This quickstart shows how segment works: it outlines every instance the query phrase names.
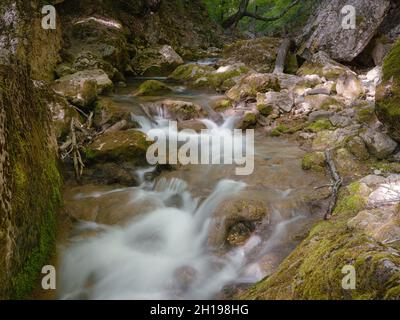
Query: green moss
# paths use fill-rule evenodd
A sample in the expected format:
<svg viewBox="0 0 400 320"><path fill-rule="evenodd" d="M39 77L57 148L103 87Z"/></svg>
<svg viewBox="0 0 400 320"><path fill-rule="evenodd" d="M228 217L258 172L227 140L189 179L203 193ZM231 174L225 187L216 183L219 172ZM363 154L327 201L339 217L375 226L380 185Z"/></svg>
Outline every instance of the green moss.
<svg viewBox="0 0 400 320"><path fill-rule="evenodd" d="M389 52L384 61L383 66L383 79L384 81L388 81L393 77L395 80L400 82L400 40L398 40L395 44L391 51Z"/></svg>
<svg viewBox="0 0 400 320"><path fill-rule="evenodd" d="M219 100L214 107L214 110L219 112L224 111L227 109L229 109L232 105L231 101L227 99L221 99L223 100Z"/></svg>
<svg viewBox="0 0 400 320"><path fill-rule="evenodd" d="M325 170L325 157L323 153L321 152L314 152L310 153L307 153L302 159L302 166L303 170L310 170L320 172L324 172Z"/></svg>
<svg viewBox="0 0 400 320"><path fill-rule="evenodd" d="M194 81L206 75L211 72L215 71L213 67L207 66L202 66L195 64L186 64L178 67L169 75L169 78L174 80L181 81Z"/></svg>
<svg viewBox="0 0 400 320"><path fill-rule="evenodd" d="M267 117L268 116L273 112L273 107L272 105L268 105L261 103L256 105L257 109L260 113L262 115Z"/></svg>
<svg viewBox="0 0 400 320"><path fill-rule="evenodd" d="M144 82L139 86L139 87L137 91L135 91L134 95L137 96L145 96L158 94L168 92L172 90L168 87L168 86L161 82L156 80L149 80Z"/></svg>
<svg viewBox="0 0 400 320"><path fill-rule="evenodd" d="M282 124L279 124L278 126L271 131L271 136L277 137L288 132L289 129L290 128Z"/></svg>
<svg viewBox="0 0 400 320"><path fill-rule="evenodd" d="M244 117L241 122L241 124L240 128L243 129L255 128L257 124L257 118L255 114L251 113L247 113Z"/></svg>
<svg viewBox="0 0 400 320"><path fill-rule="evenodd" d="M331 220L318 223L310 232L307 238L286 258L273 275L263 280L236 298L243 299L359 299L370 299L397 298L399 294L399 273L394 272L386 277L382 276L386 262L391 262L396 266L400 266L400 258L392 253L387 247L376 242L361 232L348 227L347 222L363 207L350 200L353 204L344 206L341 214L334 216ZM356 290L344 290L341 285L344 275L341 271L343 266L351 264L356 268ZM360 183L353 183L341 193L339 201L348 202L351 196L361 196L362 188Z"/></svg>
<svg viewBox="0 0 400 320"><path fill-rule="evenodd" d="M334 129L334 128L331 123L328 119L320 119L306 127L306 130L317 133L318 132L326 130L330 130Z"/></svg>
<svg viewBox="0 0 400 320"><path fill-rule="evenodd" d="M360 183L355 182L347 187L347 195L342 197L338 202L334 212L334 214L354 214L362 210L365 206L366 202L364 197L360 193Z"/></svg>
<svg viewBox="0 0 400 320"><path fill-rule="evenodd" d="M10 167L11 195L11 211L7 216L7 222L13 232L12 258L7 272L9 276L5 285L5 296L17 299L25 298L37 284L38 277L43 266L53 251L56 232L57 213L61 200L60 190L61 186L61 181L56 162L56 151L49 144L49 136L51 132L51 116L46 102L47 90L35 88L29 76L28 70L21 65L8 66L12 69L0 68L0 81L5 75L8 80L0 87L0 104L10 105L14 108L6 108L7 126L7 141ZM4 288L4 283L0 283L0 290ZM0 255L6 253L0 251Z"/></svg>
<svg viewBox="0 0 400 320"><path fill-rule="evenodd" d="M304 129L305 124L303 123L299 123L301 124L294 125L290 127L286 125L282 124L278 124L271 132L271 136L275 136L275 137L279 136L283 134L293 134L303 129Z"/></svg>
<svg viewBox="0 0 400 320"><path fill-rule="evenodd" d="M367 107L365 108L359 109L357 113L357 121L363 123L367 123L367 124L371 122L375 119L375 113L374 108Z"/></svg>

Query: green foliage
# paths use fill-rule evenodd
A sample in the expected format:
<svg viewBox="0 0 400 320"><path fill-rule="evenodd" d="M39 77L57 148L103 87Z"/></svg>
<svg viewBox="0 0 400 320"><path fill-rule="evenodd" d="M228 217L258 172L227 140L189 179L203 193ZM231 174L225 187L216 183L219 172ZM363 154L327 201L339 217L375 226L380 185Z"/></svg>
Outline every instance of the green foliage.
<svg viewBox="0 0 400 320"><path fill-rule="evenodd" d="M304 25L313 9L321 0L303 0L289 11L285 16L278 20L269 22L265 22L246 17L241 20L239 24L239 28L244 31L248 30L254 32L259 32L265 34L274 34L292 30L294 30ZM240 0L203 0L208 10L211 17L216 21L220 23L228 17L236 12L239 6ZM293 0L255 0L250 3L248 7L248 12L255 12L256 8L259 15L266 17L271 17L279 15Z"/></svg>

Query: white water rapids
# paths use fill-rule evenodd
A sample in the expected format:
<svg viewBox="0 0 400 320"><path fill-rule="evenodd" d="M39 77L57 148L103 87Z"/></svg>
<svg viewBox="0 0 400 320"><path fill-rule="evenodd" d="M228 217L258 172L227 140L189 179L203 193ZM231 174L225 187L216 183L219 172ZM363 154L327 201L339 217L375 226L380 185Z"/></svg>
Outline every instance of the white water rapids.
<svg viewBox="0 0 400 320"><path fill-rule="evenodd" d="M222 179L215 185L212 192L202 201L192 196L185 181L174 178L168 180L164 178L151 182L145 180L145 175L155 168L145 168L136 172L143 183L138 187L117 189L103 193L99 192L76 196L98 198L111 193L130 192L130 202L138 205L149 200L153 206L152 210L121 225L103 225L92 222L80 224L77 230L80 235L72 239L67 247L63 249L59 277L59 298L64 299L209 299L215 297L226 285L234 283L254 282L262 279L265 275L254 258L265 254L279 244L288 224L298 221L302 216L296 216L290 220L283 220L277 224L269 239L263 239L258 235L254 235L242 246L236 248L225 254L219 254L207 244L210 227L214 224L213 215L218 206L224 201L233 197L246 188L245 182ZM220 126L209 120L204 120L206 127L214 129L213 134L227 135L232 134L236 118L229 118ZM143 117L136 118L145 133L156 125ZM160 113L156 127L165 128L166 121Z"/></svg>

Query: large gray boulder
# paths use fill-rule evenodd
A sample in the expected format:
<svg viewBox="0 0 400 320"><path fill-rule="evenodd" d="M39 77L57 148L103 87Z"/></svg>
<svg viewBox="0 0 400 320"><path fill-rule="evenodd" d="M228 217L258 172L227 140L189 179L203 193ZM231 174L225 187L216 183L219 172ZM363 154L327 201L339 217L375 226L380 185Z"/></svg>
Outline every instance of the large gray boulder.
<svg viewBox="0 0 400 320"><path fill-rule="evenodd" d="M307 58L318 51L323 50L327 52L334 60L350 62L360 54L369 43L374 36L387 15L391 5L391 0L323 0L315 12L310 18L304 29L302 34L297 40L298 44L301 44L300 54ZM353 5L356 11L356 28L347 30L342 27L343 18L347 15L340 13L345 5Z"/></svg>

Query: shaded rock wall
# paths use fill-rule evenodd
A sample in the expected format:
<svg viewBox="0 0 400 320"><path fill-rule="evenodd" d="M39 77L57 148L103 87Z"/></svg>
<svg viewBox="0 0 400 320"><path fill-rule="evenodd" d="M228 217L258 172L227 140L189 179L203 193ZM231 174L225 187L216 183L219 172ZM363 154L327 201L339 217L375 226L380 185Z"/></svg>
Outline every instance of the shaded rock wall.
<svg viewBox="0 0 400 320"><path fill-rule="evenodd" d="M52 69L58 59L56 54L60 43L58 31L46 31L41 28L41 1L15 1L5 0L0 3L0 298L22 298L34 288L41 269L52 250L56 232L57 210L60 200L59 190L61 183L56 163L56 145L51 124L50 112L47 105L43 101L43 96L47 93L39 82L31 79L47 80L52 78Z"/></svg>

